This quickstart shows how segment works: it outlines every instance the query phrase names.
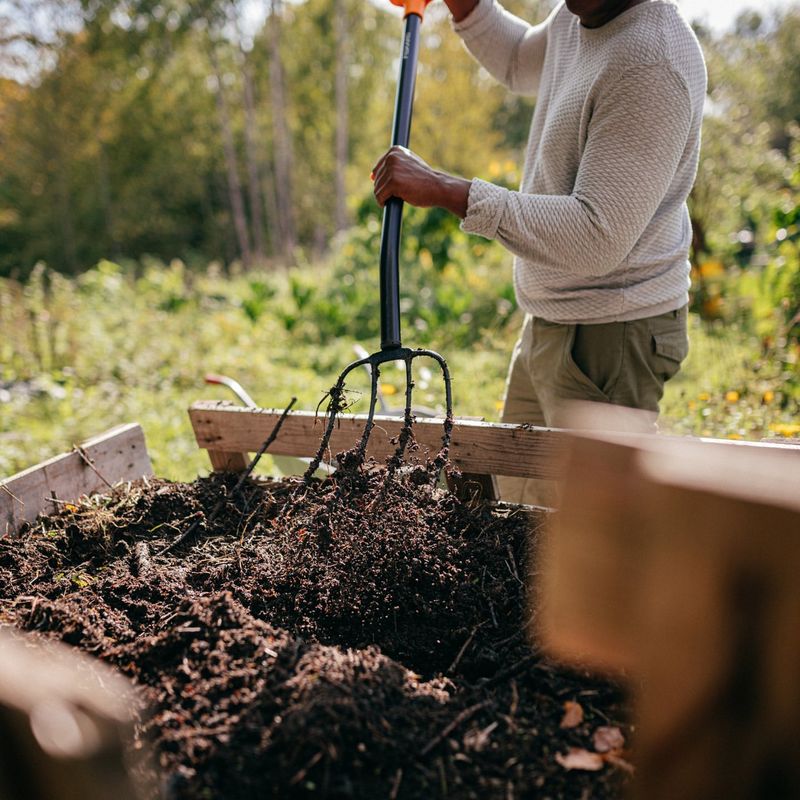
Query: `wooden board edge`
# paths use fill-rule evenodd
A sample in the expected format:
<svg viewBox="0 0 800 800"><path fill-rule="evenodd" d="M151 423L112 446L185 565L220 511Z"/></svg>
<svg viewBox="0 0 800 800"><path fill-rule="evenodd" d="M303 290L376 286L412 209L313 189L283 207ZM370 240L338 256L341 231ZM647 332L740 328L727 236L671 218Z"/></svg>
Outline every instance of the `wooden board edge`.
<svg viewBox="0 0 800 800"><path fill-rule="evenodd" d="M48 511L49 504L54 499L64 502L74 501L83 496L100 492L118 483L154 475L143 430L138 423L125 423L88 439L69 452L61 454L24 470L0 481L0 536L16 533L23 522L32 522L40 513Z"/></svg>
<svg viewBox="0 0 800 800"><path fill-rule="evenodd" d="M560 474L560 455L567 433L560 429L487 422L457 418L454 425L450 451L451 462L466 475L507 475L555 480ZM242 464L245 459L239 454L256 452L282 412L277 409L252 409L221 401L198 401L190 406L188 412L198 446L208 451L214 467L227 461ZM310 411L292 411L269 452L277 456L312 457L316 451L323 429L324 416ZM395 451L390 439L399 433L403 421L397 417L376 415L367 455L382 461ZM415 436L421 449L411 453L412 460L434 455L439 450L443 418L420 418L415 423ZM354 446L360 437L366 415L343 415L337 423L330 449L331 453Z"/></svg>

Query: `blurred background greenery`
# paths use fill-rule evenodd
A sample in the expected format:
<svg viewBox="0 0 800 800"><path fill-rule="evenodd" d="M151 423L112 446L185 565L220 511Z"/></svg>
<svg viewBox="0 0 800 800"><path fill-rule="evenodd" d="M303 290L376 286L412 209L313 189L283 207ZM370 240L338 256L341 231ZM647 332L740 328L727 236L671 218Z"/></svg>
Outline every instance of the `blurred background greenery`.
<svg viewBox="0 0 800 800"><path fill-rule="evenodd" d="M282 407L296 393L302 407L313 408L359 343L374 350L377 336L377 260L380 218L371 195L370 168L388 143L400 34L400 19L384 5L344 0L257 3L233 0L1 0L0 13L0 475L10 474L121 421L141 420L160 475L187 478L208 467L194 445L184 409L195 399L227 396L201 383L205 371L225 372L240 380L262 405ZM664 399L663 427L678 433L744 438L800 436L800 8L790 5L769 14L745 12L725 31L695 26L708 60L709 90L701 164L691 206L693 233L692 355ZM497 419L506 365L521 317L514 304L510 258L499 246L461 233L454 218L442 212L409 210L405 221L402 287L406 343L437 348L452 362L457 413ZM437 167L515 187L533 104L496 86L465 54L439 4L432 5L425 24L412 139L413 148ZM440 382L422 373L415 398L428 406L440 404ZM505 5L530 19L542 18L549 7L515 0ZM402 373L386 369L383 387L388 403L402 386Z"/></svg>

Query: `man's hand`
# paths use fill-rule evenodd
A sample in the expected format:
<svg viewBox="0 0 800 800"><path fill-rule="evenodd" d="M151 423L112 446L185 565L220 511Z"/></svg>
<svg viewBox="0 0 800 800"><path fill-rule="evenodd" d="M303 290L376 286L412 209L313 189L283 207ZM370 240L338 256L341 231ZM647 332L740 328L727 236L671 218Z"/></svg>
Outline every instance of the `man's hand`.
<svg viewBox="0 0 800 800"><path fill-rule="evenodd" d="M452 176L435 170L418 156L407 149L399 146L394 146L378 161L373 170L374 193L379 205L383 207L390 198L397 197L412 205L420 207L443 207L463 219L466 215L470 185L470 181Z"/></svg>
<svg viewBox="0 0 800 800"><path fill-rule="evenodd" d="M478 0L444 0L449 9L453 17L453 20L457 23L459 22L468 16L478 3Z"/></svg>

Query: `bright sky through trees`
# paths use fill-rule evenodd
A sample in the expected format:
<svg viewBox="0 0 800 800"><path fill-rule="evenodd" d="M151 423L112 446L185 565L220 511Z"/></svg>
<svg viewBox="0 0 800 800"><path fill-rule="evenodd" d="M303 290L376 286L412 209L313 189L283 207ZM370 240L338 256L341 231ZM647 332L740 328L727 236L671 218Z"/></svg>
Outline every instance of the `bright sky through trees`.
<svg viewBox="0 0 800 800"><path fill-rule="evenodd" d="M784 10L798 4L797 0L768 0L762 3L755 0L677 0L686 17L692 21L698 20L703 22L716 32L722 32L731 28L738 15L744 11L752 9L763 15L767 15L774 10Z"/></svg>

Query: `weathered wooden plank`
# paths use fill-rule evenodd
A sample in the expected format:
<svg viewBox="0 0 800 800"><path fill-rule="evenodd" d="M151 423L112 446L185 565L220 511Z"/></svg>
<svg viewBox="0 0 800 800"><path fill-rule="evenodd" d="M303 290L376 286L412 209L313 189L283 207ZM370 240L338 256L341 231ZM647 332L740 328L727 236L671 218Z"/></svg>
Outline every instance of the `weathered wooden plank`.
<svg viewBox="0 0 800 800"><path fill-rule="evenodd" d="M81 496L103 491L116 483L153 474L143 432L138 424L132 423L116 427L87 441L70 453L61 455L0 481L0 535L14 533L24 521L34 521L38 514L53 510L52 500L73 501Z"/></svg>
<svg viewBox="0 0 800 800"><path fill-rule="evenodd" d="M496 424L473 420L456 420L451 443L451 460L464 474L514 476L541 479L555 479L562 474L562 458L568 431L523 425ZM243 469L247 463L246 453L256 452L271 431L282 412L274 409L251 409L215 401L201 401L190 407L189 413L198 445L214 454L212 463L217 470L226 463L235 464L234 469ZM324 417L311 412L293 411L287 417L278 437L270 448L271 455L309 457L315 455L324 427ZM395 417L378 416L369 443L368 455L378 460L386 459L395 449L391 440L399 434L403 422ZM800 458L800 446L710 439L692 439L721 452L725 458L752 451L790 452ZM365 415L342 415L331 439L329 458L354 446L360 438L365 421ZM437 451L441 443L442 419L417 419L413 430L421 450L409 453L409 460L417 460ZM656 442L687 441L676 437L635 434L617 434L626 441L651 440ZM614 410L613 424L619 424L620 411ZM584 416L579 427L591 427L588 418ZM591 419L603 419L602 408Z"/></svg>
<svg viewBox="0 0 800 800"><path fill-rule="evenodd" d="M555 478L559 473L558 454L565 435L562 431L524 426L493 424L469 420L456 420L451 445L451 460L462 472L486 475L494 474L544 478ZM268 409L249 409L216 402L197 402L188 410L198 444L202 448L220 453L238 453L255 452L269 435L281 412ZM324 417L310 412L294 411L289 414L269 452L276 455L307 457L315 455L324 427ZM378 416L369 441L368 455L382 461L394 452L395 446L390 440L398 435L403 421L395 417ZM442 434L442 419L418 419L413 428L420 450L409 453L409 460L418 460L439 450ZM330 457L355 445L359 440L365 421L365 415L344 415L338 422L330 443Z"/></svg>
<svg viewBox="0 0 800 800"><path fill-rule="evenodd" d="M240 472L246 469L249 464L248 454L239 452L229 452L212 450L208 450L208 454L213 470L220 472Z"/></svg>
<svg viewBox="0 0 800 800"><path fill-rule="evenodd" d="M800 460L792 447L710 447L707 443L663 437L624 437L596 432L574 435L567 459L561 510L552 517L538 565L545 567L536 580L542 599L536 634L559 659L629 672L637 682L637 797L657 800L723 797L734 800L760 796L795 797L800 789L800 685L796 676L800 655L800 582ZM785 793L765 791L770 775L779 775Z"/></svg>

